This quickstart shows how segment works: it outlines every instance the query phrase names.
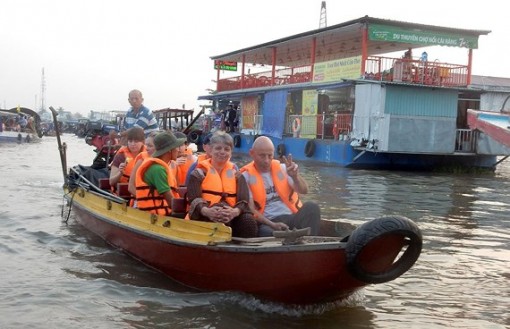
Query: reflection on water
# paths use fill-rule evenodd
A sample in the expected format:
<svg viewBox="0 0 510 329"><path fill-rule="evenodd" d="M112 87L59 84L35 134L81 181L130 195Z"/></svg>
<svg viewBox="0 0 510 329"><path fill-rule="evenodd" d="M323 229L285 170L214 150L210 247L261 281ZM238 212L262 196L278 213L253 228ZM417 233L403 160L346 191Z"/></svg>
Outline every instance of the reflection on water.
<svg viewBox="0 0 510 329"><path fill-rule="evenodd" d="M367 287L346 301L305 307L284 306L260 301L250 296L233 293L204 293L182 286L114 249L75 222L72 215L67 225L61 221L62 173L55 140L46 137L40 145L0 145L3 162L0 216L0 259L3 269L0 273L0 328L52 328L56 327L131 328L428 328L504 328L509 326L510 288L509 284L510 234L508 192L510 188L510 165L504 161L494 175L454 175L423 173L355 170L312 164L299 163L301 171L310 185L310 194L303 198L320 203L324 218L344 218L356 224L378 217L395 214L405 215L417 222L424 235L423 252L415 266L406 274L392 282ZM68 146L68 164L87 164L94 155L90 146L73 136L63 135ZM240 165L250 160L244 156L235 156Z"/></svg>

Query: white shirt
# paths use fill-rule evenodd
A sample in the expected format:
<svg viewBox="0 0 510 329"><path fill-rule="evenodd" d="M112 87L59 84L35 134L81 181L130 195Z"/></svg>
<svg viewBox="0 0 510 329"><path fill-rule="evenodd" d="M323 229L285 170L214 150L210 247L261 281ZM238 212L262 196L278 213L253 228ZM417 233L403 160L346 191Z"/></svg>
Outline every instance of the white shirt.
<svg viewBox="0 0 510 329"><path fill-rule="evenodd" d="M263 215L267 218L271 220L276 217L281 215L292 214L292 212L287 206L281 199L277 192L270 172L260 173L262 177L266 194L266 203ZM250 176L247 172L242 173L249 185L250 183ZM294 187L294 182L292 177L288 176L288 182L291 187ZM281 165L282 171L286 172L286 166L282 163ZM250 198L254 198L253 197L252 193L250 189Z"/></svg>

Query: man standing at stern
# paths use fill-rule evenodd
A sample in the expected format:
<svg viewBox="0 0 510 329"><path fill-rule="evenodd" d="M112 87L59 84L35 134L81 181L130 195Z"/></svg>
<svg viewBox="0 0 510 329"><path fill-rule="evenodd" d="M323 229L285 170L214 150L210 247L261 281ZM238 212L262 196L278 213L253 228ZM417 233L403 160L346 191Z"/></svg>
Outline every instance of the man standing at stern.
<svg viewBox="0 0 510 329"><path fill-rule="evenodd" d="M126 130L132 127L139 127L143 129L146 136L154 131L158 131L159 129L157 121L152 112L152 111L143 105L144 100L141 91L135 89L130 91L128 96L128 100L131 106L131 108L127 111L123 126ZM122 136L125 134L121 134Z"/></svg>

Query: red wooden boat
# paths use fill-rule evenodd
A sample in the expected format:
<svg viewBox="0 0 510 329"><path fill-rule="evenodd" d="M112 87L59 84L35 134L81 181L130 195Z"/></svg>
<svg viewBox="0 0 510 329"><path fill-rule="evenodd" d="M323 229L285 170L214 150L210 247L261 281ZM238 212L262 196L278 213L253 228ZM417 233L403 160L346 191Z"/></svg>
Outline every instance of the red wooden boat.
<svg viewBox="0 0 510 329"><path fill-rule="evenodd" d="M355 229L352 224L322 220L320 236L306 236L300 231L280 232L276 237L243 239L232 237L230 228L220 223L192 221L173 217L157 216L128 206L127 200L103 190L94 184L89 175L75 166L66 174L65 148L57 137L63 166L65 196L76 215L77 221L112 245L184 285L206 291L231 291L248 293L265 300L290 304L309 304L342 299L366 285L386 282L397 278L411 268L420 255L422 244L421 232L415 223L406 217L396 216L379 218L368 221Z"/></svg>

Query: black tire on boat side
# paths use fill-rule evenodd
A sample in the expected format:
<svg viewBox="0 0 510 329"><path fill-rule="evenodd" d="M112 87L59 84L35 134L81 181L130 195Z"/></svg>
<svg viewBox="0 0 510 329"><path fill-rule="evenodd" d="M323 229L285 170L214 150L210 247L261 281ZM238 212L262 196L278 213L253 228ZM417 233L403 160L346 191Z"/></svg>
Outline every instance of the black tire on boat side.
<svg viewBox="0 0 510 329"><path fill-rule="evenodd" d="M189 143L196 143L198 142L200 137L200 133L196 131L193 131L189 133L187 138Z"/></svg>
<svg viewBox="0 0 510 329"><path fill-rule="evenodd" d="M286 155L286 148L284 144L282 143L277 146L277 155L280 157Z"/></svg>
<svg viewBox="0 0 510 329"><path fill-rule="evenodd" d="M314 140L308 140L308 141L305 146L304 152L307 158L308 157L312 157L314 154L316 145Z"/></svg>
<svg viewBox="0 0 510 329"><path fill-rule="evenodd" d="M234 145L237 149L238 148L241 146L241 136L239 135L235 135L233 139L234 143Z"/></svg>
<svg viewBox="0 0 510 329"><path fill-rule="evenodd" d="M422 235L420 230L416 224L408 218L401 216L391 216L378 218L363 224L353 231L348 240L346 248L347 268L350 273L358 280L368 283L382 283L394 280L411 268L418 258L421 252L422 246ZM404 236L408 243L407 248L397 261L392 264L390 268L382 272L370 272L363 269L359 262L359 257L362 250L373 241L387 235L399 235Z"/></svg>

